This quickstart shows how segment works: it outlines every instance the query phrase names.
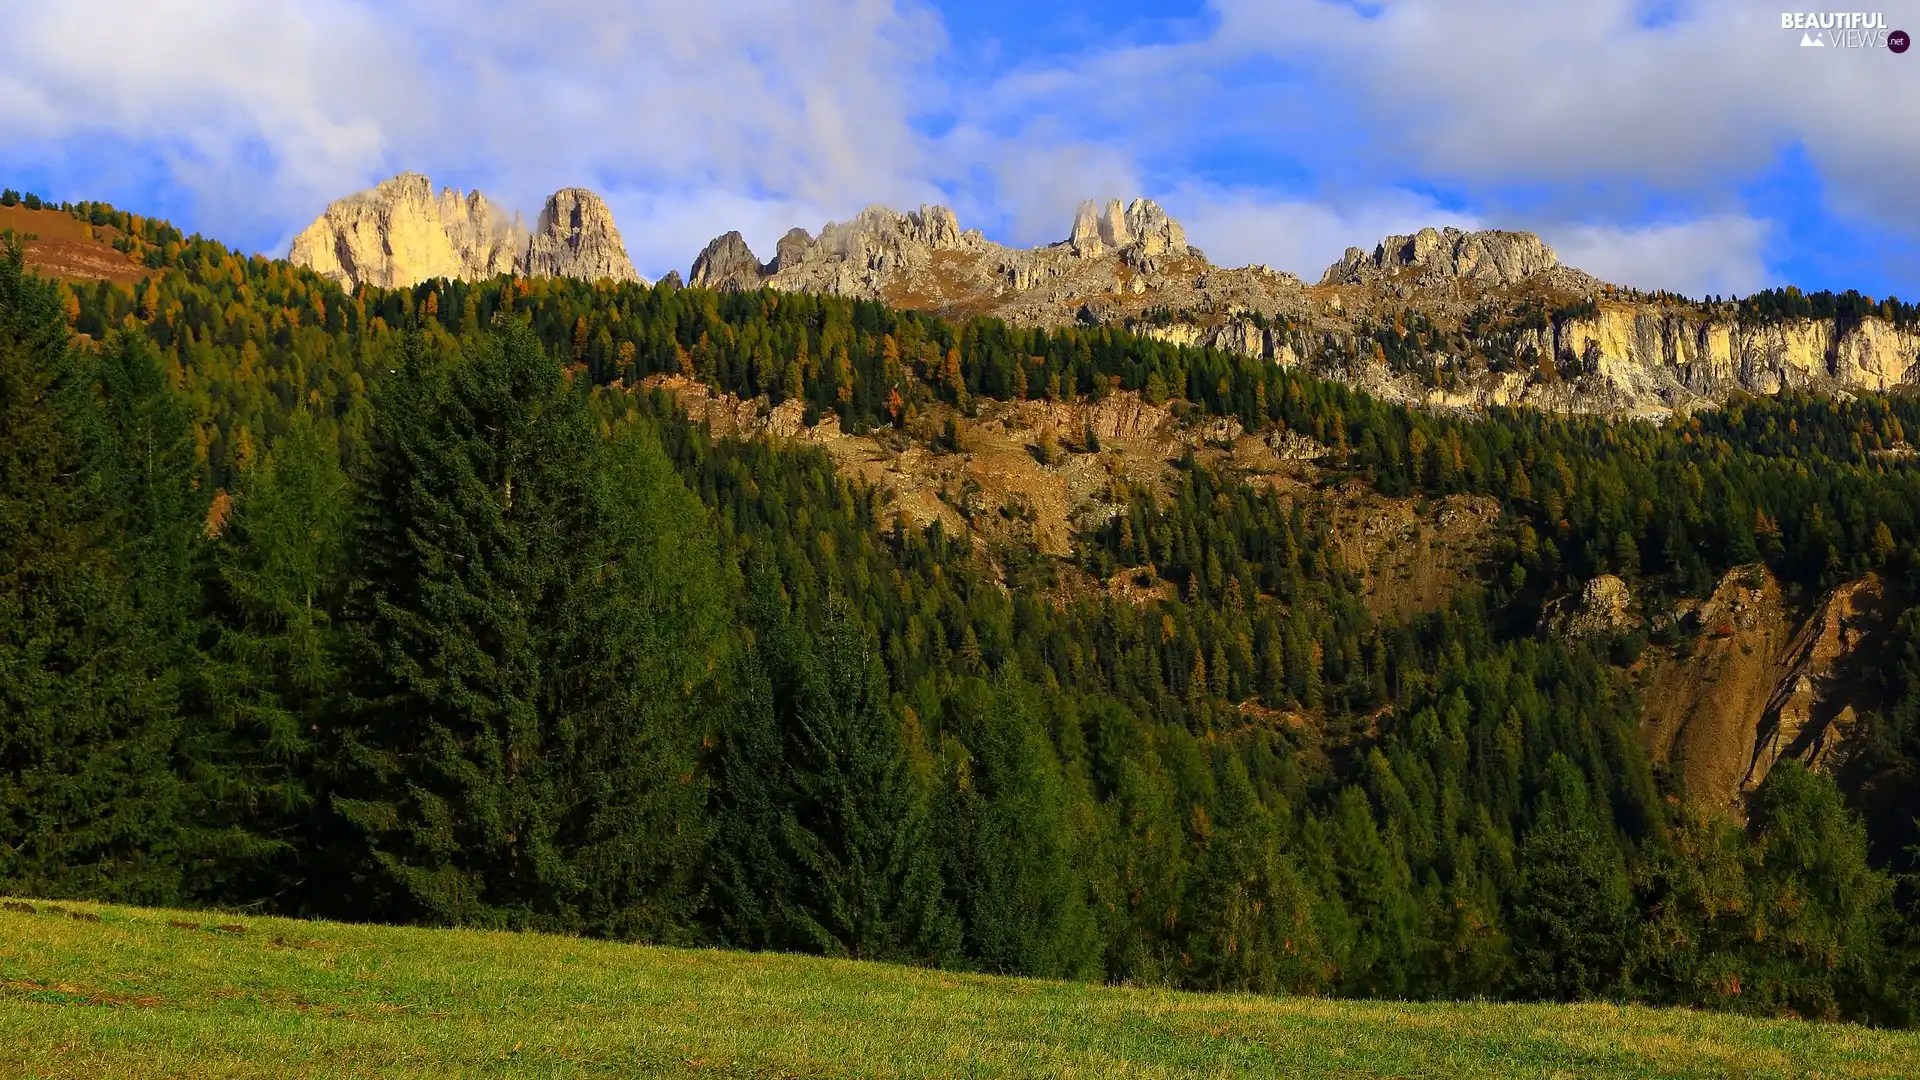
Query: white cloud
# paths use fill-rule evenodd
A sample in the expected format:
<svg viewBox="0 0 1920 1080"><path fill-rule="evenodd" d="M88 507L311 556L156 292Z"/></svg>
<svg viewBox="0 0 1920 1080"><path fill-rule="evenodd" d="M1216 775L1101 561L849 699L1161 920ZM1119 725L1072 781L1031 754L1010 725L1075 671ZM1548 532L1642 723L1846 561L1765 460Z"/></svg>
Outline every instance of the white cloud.
<svg viewBox="0 0 1920 1080"><path fill-rule="evenodd" d="M1582 225L1542 229L1543 236L1565 262L1606 280L1647 290L1667 290L1697 297L1710 294L1743 295L1767 286L1770 281L1763 250L1771 231L1767 222L1740 215L1724 215L1683 222L1640 226Z"/></svg>
<svg viewBox="0 0 1920 1080"><path fill-rule="evenodd" d="M1005 223L1002 239L1026 246L1065 240L1069 234L1077 207L1086 199L1132 198L1140 189L1132 156L1120 147L1033 137L1015 139L948 140L959 160L980 160L991 177L992 211Z"/></svg>
<svg viewBox="0 0 1920 1080"><path fill-rule="evenodd" d="M1380 157L1480 183L1611 181L1693 192L1721 189L1731 177L1767 166L1785 147L1802 144L1828 183L1836 206L1856 214L1910 215L1920 207L1920 189L1902 179L1920 172L1920 102L1911 59L1879 49L1800 49L1800 33L1780 30L1777 10L1737 0L1698 0L1681 8L1676 19L1649 28L1637 0L1542 4L1532 0L1382 0L1369 13L1326 0L1214 0L1222 20L1214 38L1194 49L1219 64L1231 57L1268 57L1305 70L1353 103L1331 117L1282 117L1279 127L1308 131L1359 122L1371 132Z"/></svg>
<svg viewBox="0 0 1920 1080"><path fill-rule="evenodd" d="M224 207L245 226L284 213L292 203L375 167L396 140L416 131L405 115L389 116L388 103L418 98L420 86L405 48L387 40L375 12L348 2L302 7L235 0L153 0L149 2L33 4L7 15L8 32L0 38L0 68L8 72L0 92L0 140L118 137L149 142L211 210ZM277 158L269 176L263 176L255 161L263 147Z"/></svg>
<svg viewBox="0 0 1920 1080"><path fill-rule="evenodd" d="M0 45L0 145L113 137L164 159L173 176L202 200L196 225L220 235L288 236L332 199L405 169L427 172L442 184L481 189L530 214L554 188L579 183L606 191L654 193L626 204L679 216L620 221L631 246L653 260L649 230L719 232L737 225L718 218L695 225L684 217L755 205L850 214L871 201L910 202L937 196L911 116L942 93L922 72L945 41L937 18L890 0L826 0L814 3L543 0L533 3L439 0L393 5L346 0L69 0L11 12ZM682 266L699 244L671 261Z"/></svg>

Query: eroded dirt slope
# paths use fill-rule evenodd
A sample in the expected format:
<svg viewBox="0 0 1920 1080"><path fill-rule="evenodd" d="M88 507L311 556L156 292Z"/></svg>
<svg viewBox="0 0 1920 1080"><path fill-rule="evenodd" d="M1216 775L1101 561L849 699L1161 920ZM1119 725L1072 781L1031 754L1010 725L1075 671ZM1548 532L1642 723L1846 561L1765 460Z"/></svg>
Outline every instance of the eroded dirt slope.
<svg viewBox="0 0 1920 1080"><path fill-rule="evenodd" d="M909 432L886 430L860 436L842 432L833 416L807 427L799 402L744 401L683 377L654 376L641 386L669 391L694 418L708 423L714 437L765 438L813 443L825 449L844 474L880 489L892 509L917 526L939 521L948 529L972 537L984 555L1025 543L1051 558L1070 559L1079 533L1100 526L1121 508L1116 492L1122 485L1166 498L1180 481L1175 463L1186 455L1279 493L1284 502L1304 501L1313 515L1330 523L1336 551L1347 567L1360 575L1375 614L1395 619L1442 607L1479 566L1499 521L1498 503L1487 497L1454 496L1438 501L1385 498L1355 479L1339 480L1318 464L1327 449L1297 433L1246 434L1233 418L1181 422L1169 406L1149 404L1133 391L1113 394L1101 400L981 402L971 418L941 407L909 422ZM1172 586L1138 566L1083 584L1137 604L1173 595ZM957 440L945 435L952 419Z"/></svg>
<svg viewBox="0 0 1920 1080"><path fill-rule="evenodd" d="M1678 613L1700 631L1690 657L1677 650L1651 650L1642 670L1644 703L1643 728L1655 760L1667 763L1691 798L1734 809L1780 759L1790 756L1823 770L1836 770L1845 762L1858 715L1877 706L1878 680L1873 677L1898 605L1889 600L1886 584L1875 574L1826 592L1805 614L1792 611L1774 577L1759 565L1731 571L1707 599Z"/></svg>

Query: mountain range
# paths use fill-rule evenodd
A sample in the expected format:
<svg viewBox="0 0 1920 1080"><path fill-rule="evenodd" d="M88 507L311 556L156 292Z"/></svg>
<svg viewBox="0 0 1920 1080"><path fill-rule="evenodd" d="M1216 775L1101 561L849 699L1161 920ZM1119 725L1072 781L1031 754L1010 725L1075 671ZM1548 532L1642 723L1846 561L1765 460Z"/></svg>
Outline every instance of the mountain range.
<svg viewBox="0 0 1920 1080"><path fill-rule="evenodd" d="M848 221L786 232L764 262L736 230L715 238L693 260L686 283L721 290L769 288L868 299L953 317L987 315L1021 326L1116 325L1174 342L1210 346L1337 378L1394 401L1445 408L1527 405L1567 413L1661 416L1716 404L1733 392L1883 390L1920 381L1920 327L1909 310L1886 305L1842 312L1652 295L1610 284L1560 262L1554 250L1531 232L1428 229L1349 249L1313 283L1263 265L1230 268L1214 265L1160 206L1143 199L1082 203L1063 241L1031 248L1006 247L960 225L951 208L925 205L904 213L874 205ZM586 189L567 188L550 196L531 231L479 194L445 189L436 198L425 176L405 174L334 203L294 241L288 257L344 284L405 285L436 277L471 280L505 273L638 281L606 202Z"/></svg>

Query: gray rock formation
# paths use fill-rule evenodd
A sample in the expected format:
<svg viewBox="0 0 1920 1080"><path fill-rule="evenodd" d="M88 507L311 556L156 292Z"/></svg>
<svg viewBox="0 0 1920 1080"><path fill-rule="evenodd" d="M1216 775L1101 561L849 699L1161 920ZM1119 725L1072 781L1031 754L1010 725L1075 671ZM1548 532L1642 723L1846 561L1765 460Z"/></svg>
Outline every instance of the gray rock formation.
<svg viewBox="0 0 1920 1080"><path fill-rule="evenodd" d="M1600 574L1586 582L1579 597L1565 596L1549 605L1542 620L1546 630L1567 640L1581 640L1628 631L1636 622L1631 612L1632 596L1627 586L1619 577L1609 574Z"/></svg>
<svg viewBox="0 0 1920 1080"><path fill-rule="evenodd" d="M1078 209L1066 244L1077 258L1091 259L1112 252L1148 258L1163 254L1178 256L1188 252L1184 230L1156 204L1144 198L1138 198L1123 209L1119 200L1110 200L1103 209L1091 200L1084 201Z"/></svg>
<svg viewBox="0 0 1920 1080"><path fill-rule="evenodd" d="M816 236L798 227L781 237L773 261L761 265L736 235L716 237L695 261L688 281L714 288L751 288L762 284L779 289L830 293L918 306L941 306L970 295L981 299L1033 294L1017 304L1038 309L1072 299L1074 311L1106 292L1143 297L1174 260L1189 259L1204 265L1204 256L1188 245L1182 227L1149 199L1136 199L1128 206L1112 200L1102 209L1090 201L1081 207L1066 242L1029 249L1009 248L986 240L978 230L962 230L951 208L925 205L904 214L877 205L846 222L828 222ZM1025 310L1005 313L1019 321Z"/></svg>
<svg viewBox="0 0 1920 1080"><path fill-rule="evenodd" d="M540 215L536 229L530 239L520 272L532 276L559 277L630 282L641 280L632 265L609 208L597 194L582 188L565 188L549 197Z"/></svg>
<svg viewBox="0 0 1920 1080"><path fill-rule="evenodd" d="M1131 246L1142 256L1151 257L1161 255L1182 256L1190 251L1183 228L1151 200L1140 198L1129 205L1125 218L1131 238Z"/></svg>
<svg viewBox="0 0 1920 1080"><path fill-rule="evenodd" d="M693 261L688 279L692 286L725 291L758 289L764 270L739 231L730 231L710 242Z"/></svg>
<svg viewBox="0 0 1920 1080"><path fill-rule="evenodd" d="M1533 233L1500 231L1465 232L1451 227L1441 230L1426 228L1411 236L1389 236L1369 255L1360 248L1348 248L1343 259L1331 266L1321 278L1322 285L1364 284L1413 270L1415 279L1428 283L1458 278L1483 287L1513 284L1559 266L1557 255Z"/></svg>
<svg viewBox="0 0 1920 1080"><path fill-rule="evenodd" d="M891 268L924 263L934 251L963 249L986 243L977 231L961 232L951 208L925 205L903 215L881 206L871 206L847 223L828 222L816 240L801 230L791 230L782 240L773 272L791 270L811 263L842 261L883 273Z"/></svg>
<svg viewBox="0 0 1920 1080"><path fill-rule="evenodd" d="M477 191L467 195L447 187L436 197L427 176L405 172L370 189L333 202L324 213L294 239L287 258L351 288L361 284L399 288L435 278L474 280L506 273L638 281L609 211L600 197L583 189L567 188L550 196L534 230L529 232L518 215L508 216Z"/></svg>

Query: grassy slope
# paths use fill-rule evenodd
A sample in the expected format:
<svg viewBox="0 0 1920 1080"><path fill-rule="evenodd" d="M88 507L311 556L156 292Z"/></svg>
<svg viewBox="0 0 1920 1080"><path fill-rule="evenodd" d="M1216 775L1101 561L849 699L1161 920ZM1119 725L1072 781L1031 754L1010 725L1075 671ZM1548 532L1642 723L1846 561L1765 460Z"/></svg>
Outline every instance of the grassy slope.
<svg viewBox="0 0 1920 1080"><path fill-rule="evenodd" d="M661 949L536 935L354 926L77 904L61 905L98 921L53 912L36 900L36 912L0 911L0 1076L88 1077L524 1076L533 1077L725 1076L1438 1077L1887 1077L1920 1075L1920 1036L1837 1026L1603 1006L1414 1005L1186 994L962 975L812 958Z"/></svg>

